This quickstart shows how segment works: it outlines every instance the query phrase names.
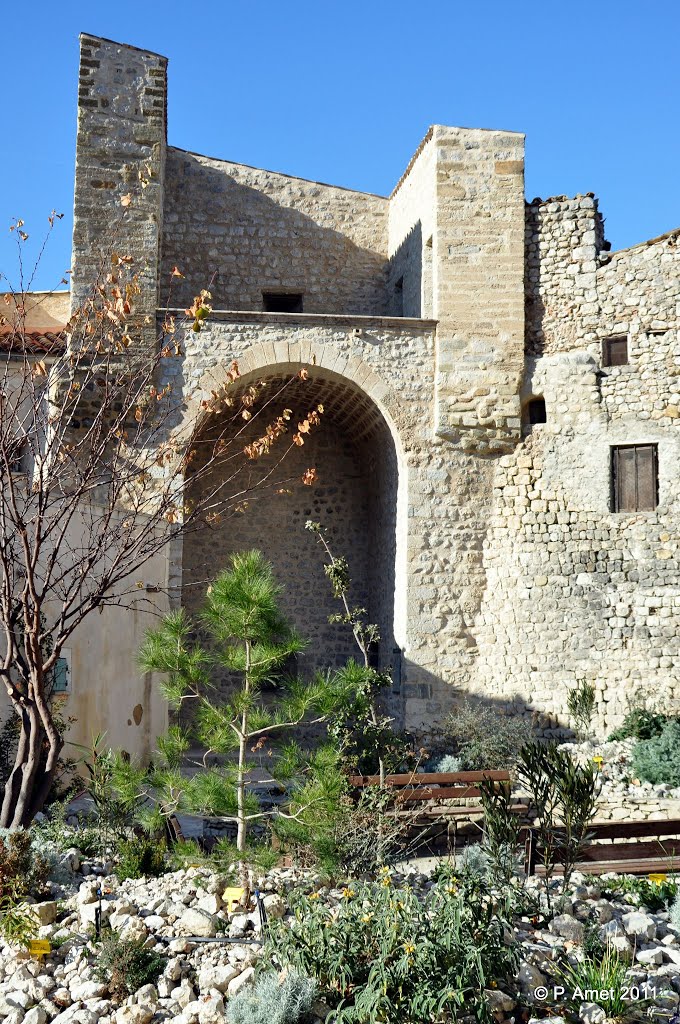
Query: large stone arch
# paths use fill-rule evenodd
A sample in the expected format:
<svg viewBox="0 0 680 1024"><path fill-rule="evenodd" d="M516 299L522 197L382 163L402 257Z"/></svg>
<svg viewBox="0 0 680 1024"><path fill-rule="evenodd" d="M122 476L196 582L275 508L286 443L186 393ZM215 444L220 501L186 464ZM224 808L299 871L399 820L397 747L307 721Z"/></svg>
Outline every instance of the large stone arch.
<svg viewBox="0 0 680 1024"><path fill-rule="evenodd" d="M306 365L310 378L287 389L281 404L301 414L321 403L324 407L321 424L306 437L304 447L294 448L283 464L284 475L292 480L291 492L253 499L246 512L183 539L182 604L191 612L197 612L207 581L226 563L229 553L251 547L263 549L286 589L281 600L286 613L311 644L298 663L305 674L337 664L358 653L346 626L328 624L328 615L341 610L323 573L323 551L304 525L308 519L319 520L327 529L335 553L347 557L353 582L352 602L366 608L368 620L377 622L380 628L379 663L382 668L396 667L397 651L405 646L406 592L406 522L407 492L406 463L392 413L389 393L375 373L359 361L339 360L321 347L313 351L317 361L290 361L291 353L268 351L279 346L255 346L238 362L242 375L231 391L234 395L255 381L266 381L272 391ZM193 440L199 440L216 420L204 411L200 403L216 389L228 371L228 365L207 374L190 404L194 410ZM310 488L299 482L304 469L315 466L319 480ZM338 361L347 374L337 371ZM276 360L287 353L287 361Z"/></svg>

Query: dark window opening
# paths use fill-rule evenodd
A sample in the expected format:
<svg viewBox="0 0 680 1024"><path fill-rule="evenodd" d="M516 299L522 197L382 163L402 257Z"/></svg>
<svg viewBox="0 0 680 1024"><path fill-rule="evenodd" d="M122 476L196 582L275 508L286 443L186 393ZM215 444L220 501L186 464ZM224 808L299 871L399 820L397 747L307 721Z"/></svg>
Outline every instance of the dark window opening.
<svg viewBox="0 0 680 1024"><path fill-rule="evenodd" d="M616 512L655 510L658 504L658 454L656 445L632 445L612 447L612 510Z"/></svg>
<svg viewBox="0 0 680 1024"><path fill-rule="evenodd" d="M367 651L369 667L378 670L380 666L380 645L379 641L375 640L369 643Z"/></svg>
<svg viewBox="0 0 680 1024"><path fill-rule="evenodd" d="M530 400L527 406L527 418L529 425L543 424L547 422L546 404L544 398L540 397Z"/></svg>
<svg viewBox="0 0 680 1024"><path fill-rule="evenodd" d="M11 442L8 452L10 467L10 472L14 474L20 474L26 471L26 463L27 447L24 441L20 439L16 439Z"/></svg>
<svg viewBox="0 0 680 1024"><path fill-rule="evenodd" d="M402 275L394 284L394 300L395 316L404 316L404 280Z"/></svg>
<svg viewBox="0 0 680 1024"><path fill-rule="evenodd" d="M303 293L287 293L263 292L263 308L265 312L303 313Z"/></svg>
<svg viewBox="0 0 680 1024"><path fill-rule="evenodd" d="M628 338L623 336L604 339L603 344L603 366L609 366L627 365L628 361Z"/></svg>

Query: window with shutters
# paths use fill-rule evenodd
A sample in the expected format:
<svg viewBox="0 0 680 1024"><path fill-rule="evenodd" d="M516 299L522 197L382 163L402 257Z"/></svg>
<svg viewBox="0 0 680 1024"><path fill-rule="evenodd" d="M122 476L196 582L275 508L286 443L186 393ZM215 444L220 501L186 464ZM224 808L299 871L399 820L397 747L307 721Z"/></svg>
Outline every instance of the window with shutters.
<svg viewBox="0 0 680 1024"><path fill-rule="evenodd" d="M627 336L615 336L603 340L602 359L603 365L610 367L628 364L628 340Z"/></svg>
<svg viewBox="0 0 680 1024"><path fill-rule="evenodd" d="M657 446L652 444L640 445L618 446L612 448L612 510L618 512L655 510L658 503L658 461Z"/></svg>

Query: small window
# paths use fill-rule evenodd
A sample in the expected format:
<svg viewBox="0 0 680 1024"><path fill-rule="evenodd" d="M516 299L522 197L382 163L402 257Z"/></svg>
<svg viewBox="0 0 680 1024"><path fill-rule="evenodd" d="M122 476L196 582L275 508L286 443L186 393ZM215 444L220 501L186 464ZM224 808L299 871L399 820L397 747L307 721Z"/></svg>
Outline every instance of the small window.
<svg viewBox="0 0 680 1024"><path fill-rule="evenodd" d="M58 658L55 664L52 676L52 694L67 694L71 692L71 685L69 657L68 652L63 652L66 656Z"/></svg>
<svg viewBox="0 0 680 1024"><path fill-rule="evenodd" d="M402 275L394 284L394 307L396 316L404 316L404 280Z"/></svg>
<svg viewBox="0 0 680 1024"><path fill-rule="evenodd" d="M263 311L268 312L297 313L303 313L303 293L294 292L263 292Z"/></svg>
<svg viewBox="0 0 680 1024"><path fill-rule="evenodd" d="M542 424L547 422L546 404L544 398L538 397L529 401L527 408L527 418L530 425Z"/></svg>
<svg viewBox="0 0 680 1024"><path fill-rule="evenodd" d="M612 447L612 510L616 512L655 510L658 503L658 457L656 444Z"/></svg>
<svg viewBox="0 0 680 1024"><path fill-rule="evenodd" d="M625 365L629 362L628 355L628 340L626 336L618 336L604 339L603 344L603 366L611 366Z"/></svg>
<svg viewBox="0 0 680 1024"><path fill-rule="evenodd" d="M380 644L378 640L373 640L368 645L367 651L369 667L378 670L380 666Z"/></svg>
<svg viewBox="0 0 680 1024"><path fill-rule="evenodd" d="M26 465L27 447L25 442L18 438L12 442L8 452L10 465L10 472L13 474L23 474L26 470Z"/></svg>

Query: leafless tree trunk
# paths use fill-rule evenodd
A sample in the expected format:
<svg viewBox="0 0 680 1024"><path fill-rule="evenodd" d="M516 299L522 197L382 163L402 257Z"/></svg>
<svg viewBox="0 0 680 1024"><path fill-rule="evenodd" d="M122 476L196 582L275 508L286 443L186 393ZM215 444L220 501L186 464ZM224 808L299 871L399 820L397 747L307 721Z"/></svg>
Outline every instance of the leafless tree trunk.
<svg viewBox="0 0 680 1024"><path fill-rule="evenodd" d="M248 499L282 487L286 453L304 441L289 429L297 420L285 406L287 386L307 374L305 368L271 392L263 385L240 386L238 366L233 363L226 381L218 381L205 411L213 417L200 442L209 451L192 467L192 443L178 444L169 423L175 408L172 391L159 385L164 360L183 357L182 331L200 330L211 312L209 292L201 292L181 323L167 321L158 332L156 351L141 351L133 302L138 291L132 256L103 254L100 280L93 282L91 296L72 316L62 337L37 341L28 321L30 300L22 280L0 308L0 677L19 722L18 747L0 811L0 827L25 826L44 804L54 780L64 741L50 698L51 679L65 645L78 626L97 609L125 602L137 589L135 573L177 536L233 514ZM309 469L302 482L313 483L314 469ZM191 485L193 505L186 499Z"/></svg>

